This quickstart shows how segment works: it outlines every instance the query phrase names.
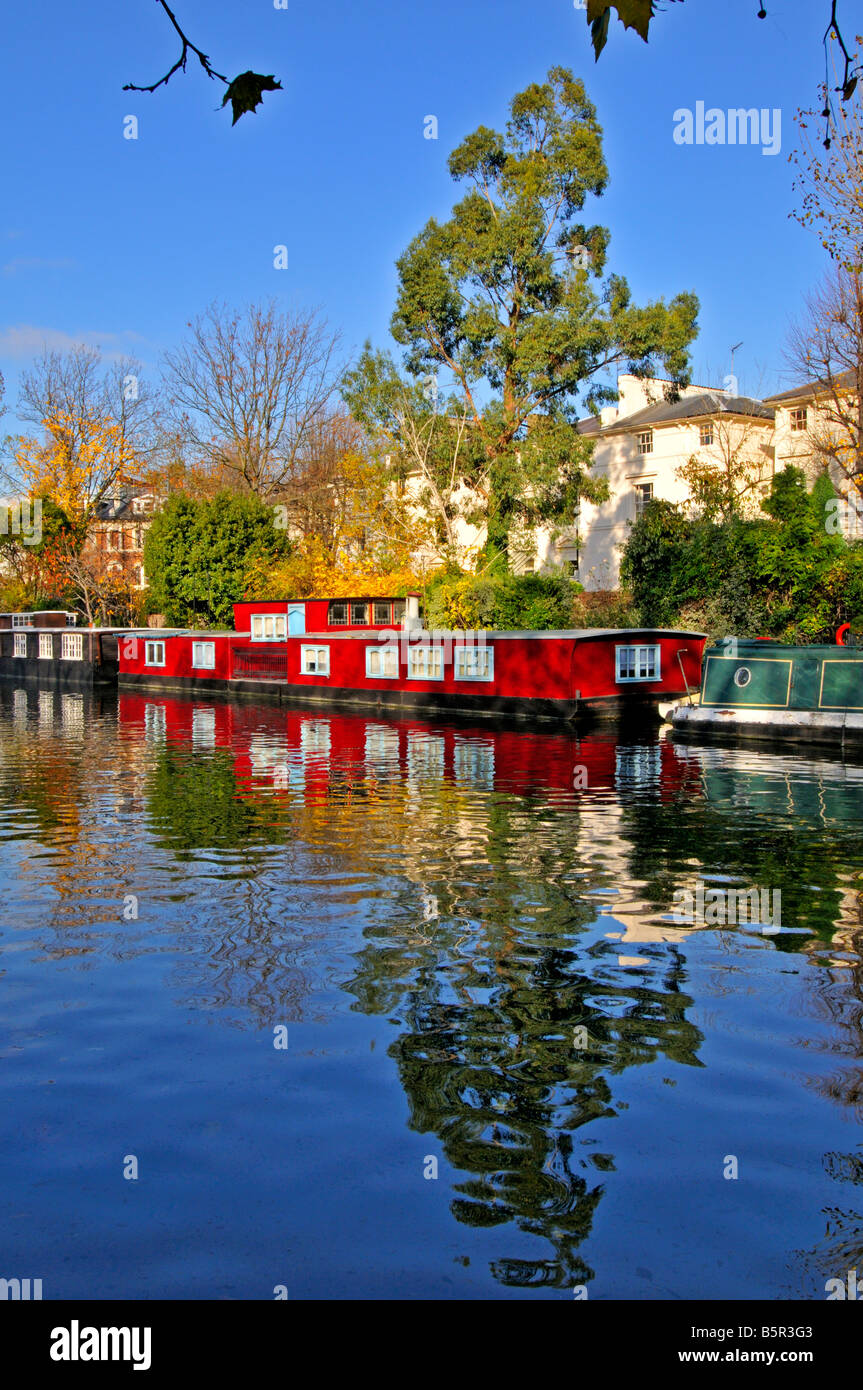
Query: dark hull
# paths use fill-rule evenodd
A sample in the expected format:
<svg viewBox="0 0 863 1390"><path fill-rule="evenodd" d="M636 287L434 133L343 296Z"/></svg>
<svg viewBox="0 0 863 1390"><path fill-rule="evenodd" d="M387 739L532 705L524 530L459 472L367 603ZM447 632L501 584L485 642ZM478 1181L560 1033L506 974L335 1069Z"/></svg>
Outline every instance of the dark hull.
<svg viewBox="0 0 863 1390"><path fill-rule="evenodd" d="M115 687L117 682L117 663L104 663L96 664L79 661L40 661L40 659L0 657L0 679L13 680L19 684L28 683L74 690L89 689L96 686Z"/></svg>
<svg viewBox="0 0 863 1390"><path fill-rule="evenodd" d="M747 743L770 744L781 747L863 748L863 717L857 712L807 710L769 711L735 708L691 707L681 706L672 714L671 721L675 739L718 742L729 744Z"/></svg>

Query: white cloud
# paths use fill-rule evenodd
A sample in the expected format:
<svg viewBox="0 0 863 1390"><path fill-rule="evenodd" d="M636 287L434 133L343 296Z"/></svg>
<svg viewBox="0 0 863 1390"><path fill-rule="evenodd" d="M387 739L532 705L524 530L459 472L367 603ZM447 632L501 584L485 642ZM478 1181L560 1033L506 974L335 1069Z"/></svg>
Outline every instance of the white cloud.
<svg viewBox="0 0 863 1390"><path fill-rule="evenodd" d="M57 329L26 324L19 324L0 330L0 357L18 360L38 356L45 350L67 351L81 344L99 348L105 359L112 360L134 352L136 344L144 343L145 339L139 334L128 329L118 333L85 331L72 335Z"/></svg>
<svg viewBox="0 0 863 1390"><path fill-rule="evenodd" d="M33 271L77 268L78 263L71 259L51 259L36 257L17 257L3 265L3 276L13 276L25 271Z"/></svg>

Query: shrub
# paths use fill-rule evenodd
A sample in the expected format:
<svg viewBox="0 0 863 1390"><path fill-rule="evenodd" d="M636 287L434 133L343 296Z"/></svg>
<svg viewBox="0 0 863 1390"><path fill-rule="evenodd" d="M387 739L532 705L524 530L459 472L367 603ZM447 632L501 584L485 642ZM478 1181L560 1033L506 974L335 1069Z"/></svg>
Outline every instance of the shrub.
<svg viewBox="0 0 863 1390"><path fill-rule="evenodd" d="M523 574L466 575L450 572L442 575L430 584L425 593L425 624L429 629L545 630L571 627L573 599L581 588L561 572L546 575L533 573Z"/></svg>

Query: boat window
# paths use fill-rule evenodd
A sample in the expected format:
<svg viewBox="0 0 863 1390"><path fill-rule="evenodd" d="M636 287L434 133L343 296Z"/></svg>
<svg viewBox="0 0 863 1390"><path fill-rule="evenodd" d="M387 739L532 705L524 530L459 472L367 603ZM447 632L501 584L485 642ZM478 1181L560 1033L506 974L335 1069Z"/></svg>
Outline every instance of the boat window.
<svg viewBox="0 0 863 1390"><path fill-rule="evenodd" d="M39 655L40 659L53 659L53 638L51 634L44 633L39 636Z"/></svg>
<svg viewBox="0 0 863 1390"><path fill-rule="evenodd" d="M356 602L350 604L351 614L351 624L356 625L369 625L369 604L362 602Z"/></svg>
<svg viewBox="0 0 863 1390"><path fill-rule="evenodd" d="M328 646L323 647L304 645L301 648L301 673L329 676L330 672L330 665L329 658L330 650Z"/></svg>
<svg viewBox="0 0 863 1390"><path fill-rule="evenodd" d="M194 668L215 669L215 643L211 641L195 641L193 645L192 664Z"/></svg>
<svg viewBox="0 0 863 1390"><path fill-rule="evenodd" d="M61 639L61 655L64 660L83 660L83 633L77 633L63 632Z"/></svg>
<svg viewBox="0 0 863 1390"><path fill-rule="evenodd" d="M418 680L443 680L443 652L441 646L426 646L419 645L408 648L408 678Z"/></svg>
<svg viewBox="0 0 863 1390"><path fill-rule="evenodd" d="M165 664L165 643L162 641L147 641L145 644L145 664L149 666L159 666Z"/></svg>
<svg viewBox="0 0 863 1390"><path fill-rule="evenodd" d="M14 657L27 657L27 637L25 633L15 633L13 641L13 653Z"/></svg>
<svg viewBox="0 0 863 1390"><path fill-rule="evenodd" d="M494 676L494 655L493 648L480 646L455 646L454 651L454 679L461 680L491 681Z"/></svg>
<svg viewBox="0 0 863 1390"><path fill-rule="evenodd" d="M740 688L744 688L751 682L751 671L748 667L742 666L735 671L734 678L734 683Z"/></svg>
<svg viewBox="0 0 863 1390"><path fill-rule="evenodd" d="M660 647L655 645L617 646L616 651L616 682L656 680L660 678Z"/></svg>
<svg viewBox="0 0 863 1390"><path fill-rule="evenodd" d="M393 624L400 623L404 617L406 609L406 600L396 600L393 604Z"/></svg>
<svg viewBox="0 0 863 1390"><path fill-rule="evenodd" d="M399 674L398 648L394 641L389 644L380 644L366 648L366 676L372 678L397 678Z"/></svg>
<svg viewBox="0 0 863 1390"><path fill-rule="evenodd" d="M373 622L377 625L390 625L392 621L392 604L383 602L375 602L373 605Z"/></svg>
<svg viewBox="0 0 863 1390"><path fill-rule="evenodd" d="M286 639L287 633L287 614L253 614L251 620L251 638L255 641L281 641Z"/></svg>
<svg viewBox="0 0 863 1390"><path fill-rule="evenodd" d="M347 602L330 602L328 618L329 625L348 625L348 606Z"/></svg>

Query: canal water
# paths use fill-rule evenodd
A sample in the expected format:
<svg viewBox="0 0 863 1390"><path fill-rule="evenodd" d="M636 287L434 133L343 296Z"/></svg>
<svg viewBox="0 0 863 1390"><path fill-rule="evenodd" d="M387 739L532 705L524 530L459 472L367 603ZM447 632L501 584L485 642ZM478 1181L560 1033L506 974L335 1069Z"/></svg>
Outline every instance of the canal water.
<svg viewBox="0 0 863 1390"><path fill-rule="evenodd" d="M11 689L0 689L0 1253L0 1277L42 1279L43 1298L825 1299L825 1282L863 1264L863 965L863 768L825 759L674 744L665 732L591 733L382 718L287 707Z"/></svg>

